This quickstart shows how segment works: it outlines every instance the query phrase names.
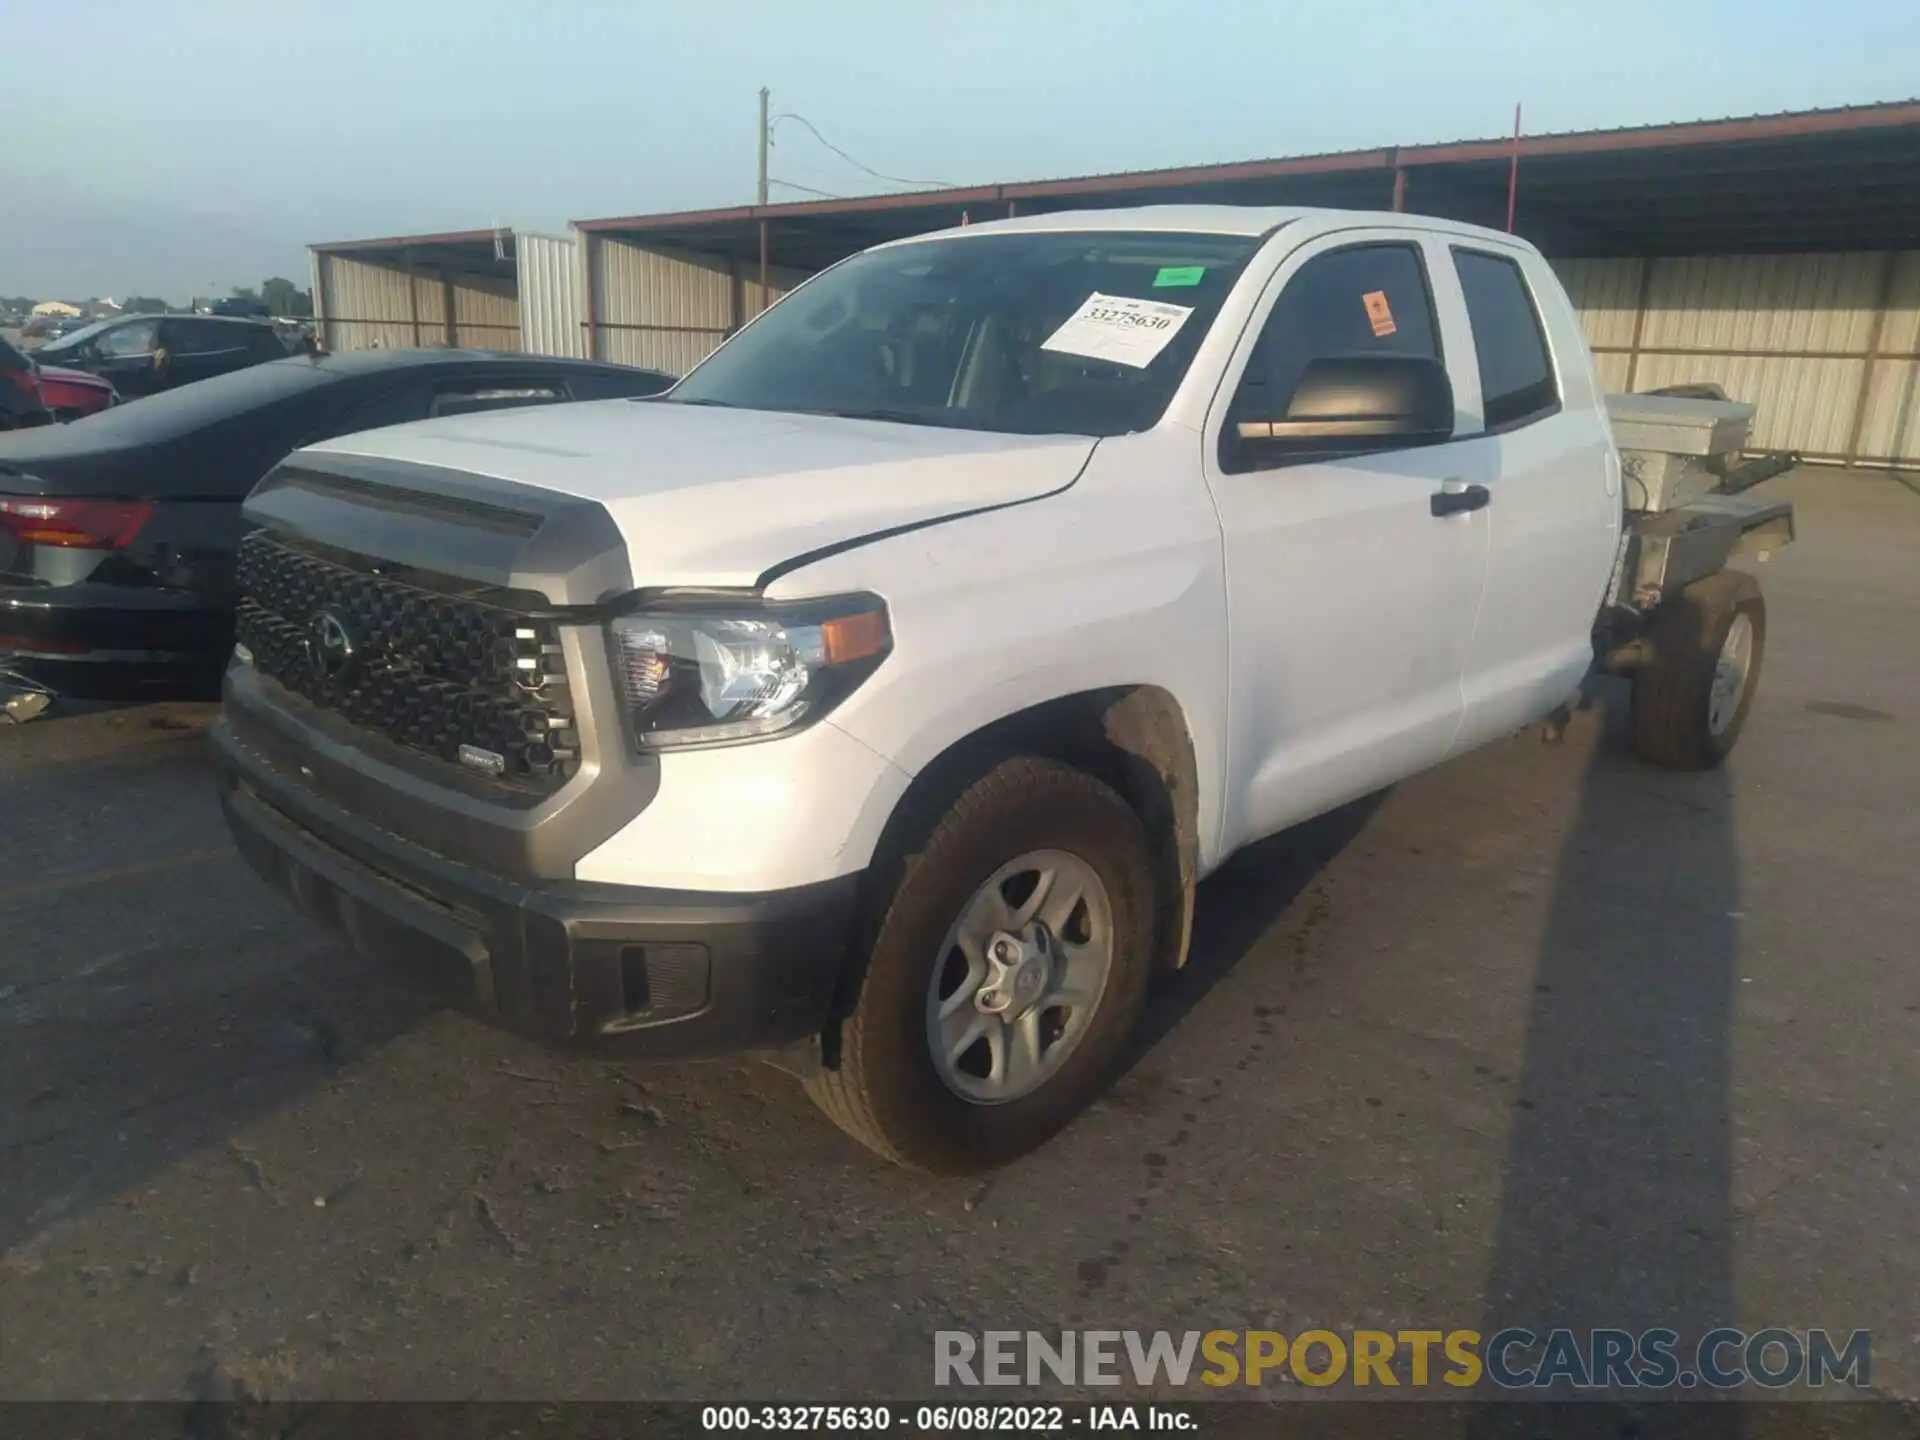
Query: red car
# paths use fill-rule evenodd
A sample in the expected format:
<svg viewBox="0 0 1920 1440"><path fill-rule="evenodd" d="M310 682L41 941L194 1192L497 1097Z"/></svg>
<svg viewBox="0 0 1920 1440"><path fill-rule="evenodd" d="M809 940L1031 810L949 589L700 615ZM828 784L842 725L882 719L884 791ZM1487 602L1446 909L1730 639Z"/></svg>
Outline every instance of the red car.
<svg viewBox="0 0 1920 1440"><path fill-rule="evenodd" d="M49 423L51 416L39 388L37 366L27 355L0 337L0 429L15 429Z"/></svg>
<svg viewBox="0 0 1920 1440"><path fill-rule="evenodd" d="M110 380L84 371L63 367L35 364L36 375L43 401L57 421L68 421L81 418L120 403L121 398Z"/></svg>
<svg viewBox="0 0 1920 1440"><path fill-rule="evenodd" d="M0 337L0 428L23 428L34 425L80 418L119 403L119 397L110 381L80 370L41 365L30 356Z"/></svg>

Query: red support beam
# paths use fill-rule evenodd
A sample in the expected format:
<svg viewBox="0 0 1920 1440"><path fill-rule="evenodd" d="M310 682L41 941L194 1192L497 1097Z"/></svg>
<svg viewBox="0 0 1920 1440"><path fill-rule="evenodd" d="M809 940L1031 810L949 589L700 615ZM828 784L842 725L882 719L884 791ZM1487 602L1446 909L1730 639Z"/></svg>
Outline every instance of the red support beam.
<svg viewBox="0 0 1920 1440"><path fill-rule="evenodd" d="M759 275L758 313L763 312L768 306L769 266L769 222L763 217L758 223Z"/></svg>
<svg viewBox="0 0 1920 1440"><path fill-rule="evenodd" d="M1514 229L1517 194L1517 181L1521 136L1521 105L1516 103L1507 197L1506 230L1510 234Z"/></svg>

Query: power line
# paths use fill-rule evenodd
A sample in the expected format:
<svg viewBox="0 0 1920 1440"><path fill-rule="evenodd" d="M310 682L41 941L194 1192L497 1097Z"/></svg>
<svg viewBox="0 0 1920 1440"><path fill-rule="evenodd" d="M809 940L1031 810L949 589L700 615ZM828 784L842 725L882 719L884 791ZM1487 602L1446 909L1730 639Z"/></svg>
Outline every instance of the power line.
<svg viewBox="0 0 1920 1440"><path fill-rule="evenodd" d="M939 188L954 188L950 182L930 179L910 179L880 172L858 160L827 139L811 121L796 112L782 112L769 122L769 135L785 120L792 120L802 125L817 141L851 165L876 179L904 186L929 186Z"/></svg>
<svg viewBox="0 0 1920 1440"><path fill-rule="evenodd" d="M825 199L843 199L847 197L791 182L774 176L768 176L768 183Z"/></svg>
<svg viewBox="0 0 1920 1440"><path fill-rule="evenodd" d="M837 164L829 165L824 163L808 162L798 157L798 152L787 154L780 167L786 174L807 176L809 182L820 181L836 184L843 183L844 170Z"/></svg>

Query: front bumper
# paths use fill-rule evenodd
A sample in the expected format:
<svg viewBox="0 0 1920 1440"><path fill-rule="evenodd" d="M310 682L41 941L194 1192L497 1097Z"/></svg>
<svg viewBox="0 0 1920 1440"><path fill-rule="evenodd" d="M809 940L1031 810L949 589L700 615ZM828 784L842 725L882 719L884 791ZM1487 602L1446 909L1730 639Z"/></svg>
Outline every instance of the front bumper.
<svg viewBox="0 0 1920 1440"><path fill-rule="evenodd" d="M223 807L238 847L255 870L304 909L446 1003L492 1023L550 1043L642 1055L698 1055L780 1046L819 1033L830 1016L859 875L761 894L678 891L581 882L512 880L447 858L360 820L285 774L236 735L224 716L210 730Z"/></svg>

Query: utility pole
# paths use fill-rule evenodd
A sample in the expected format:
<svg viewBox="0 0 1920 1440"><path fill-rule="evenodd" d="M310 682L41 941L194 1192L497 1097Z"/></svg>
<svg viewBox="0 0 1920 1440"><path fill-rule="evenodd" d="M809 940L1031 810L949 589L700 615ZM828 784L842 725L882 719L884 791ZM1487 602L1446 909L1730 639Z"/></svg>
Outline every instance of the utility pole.
<svg viewBox="0 0 1920 1440"><path fill-rule="evenodd" d="M758 161L756 203L760 206L767 206L769 198L769 180L768 171L769 149L769 90L763 86L759 91Z"/></svg>

